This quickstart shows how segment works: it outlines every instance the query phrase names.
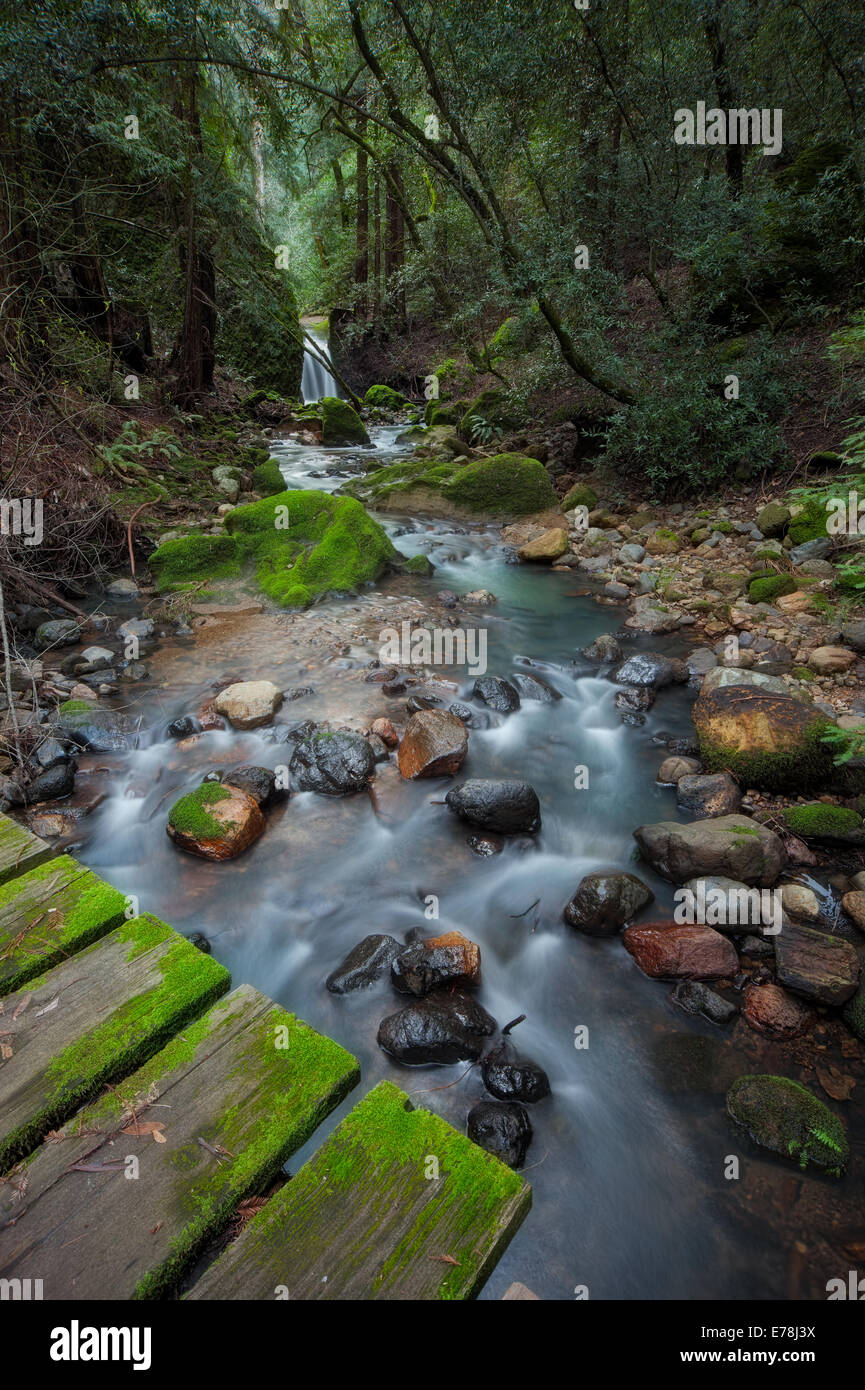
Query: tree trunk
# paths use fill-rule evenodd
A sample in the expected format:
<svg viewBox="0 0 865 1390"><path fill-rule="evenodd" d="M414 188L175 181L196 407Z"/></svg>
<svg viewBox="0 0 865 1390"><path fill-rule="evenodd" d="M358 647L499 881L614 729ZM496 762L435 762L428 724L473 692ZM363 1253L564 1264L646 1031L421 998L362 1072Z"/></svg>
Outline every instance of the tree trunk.
<svg viewBox="0 0 865 1390"><path fill-rule="evenodd" d="M712 9L707 11L704 18L704 29L711 57L717 98L719 107L727 111L738 107L727 62L725 41L721 31L718 8L716 0ZM724 148L726 172L733 196L737 197L741 194L743 186L743 157L741 144L727 143Z"/></svg>
<svg viewBox="0 0 865 1390"><path fill-rule="evenodd" d="M405 290L402 277L405 255L405 231L401 197L403 186L399 168L394 162L389 165L389 187L386 202L387 231L385 253L385 269L387 301L395 317L397 332L405 327L406 313Z"/></svg>
<svg viewBox="0 0 865 1390"><path fill-rule="evenodd" d="M355 304L357 316L367 318L369 311L369 214L368 157L365 149L358 145L356 165L356 226L355 283ZM367 122L366 117L358 115L357 127L361 137L365 135Z"/></svg>

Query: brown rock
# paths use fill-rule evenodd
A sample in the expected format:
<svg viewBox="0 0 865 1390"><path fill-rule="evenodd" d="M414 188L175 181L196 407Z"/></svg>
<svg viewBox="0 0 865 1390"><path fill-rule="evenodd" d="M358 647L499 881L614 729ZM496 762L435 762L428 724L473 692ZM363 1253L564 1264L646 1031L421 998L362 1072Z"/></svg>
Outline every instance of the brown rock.
<svg viewBox="0 0 865 1390"><path fill-rule="evenodd" d="M382 717L377 719L372 723L370 733L377 735L388 748L393 748L397 746L399 742L399 736L394 726L390 720Z"/></svg>
<svg viewBox="0 0 865 1390"><path fill-rule="evenodd" d="M761 985L750 985L745 992L744 1016L751 1027L757 1032L774 1037L792 1037L801 1033L810 1025L814 1016L811 1010L776 984L766 983Z"/></svg>
<svg viewBox="0 0 865 1390"><path fill-rule="evenodd" d="M682 756L672 756L665 759L660 766L657 776L657 782L665 784L676 784L682 778L700 773L702 764L696 759Z"/></svg>
<svg viewBox="0 0 865 1390"><path fill-rule="evenodd" d="M830 645L820 647L811 652L807 663L810 668L819 674L830 674L847 671L858 659L856 653L844 647Z"/></svg>
<svg viewBox="0 0 865 1390"><path fill-rule="evenodd" d="M391 967L392 982L400 992L423 996L435 988L480 985L481 958L480 947L456 930L421 942L409 947L393 960Z"/></svg>
<svg viewBox="0 0 865 1390"><path fill-rule="evenodd" d="M553 561L569 551L569 543L567 531L563 528L557 527L549 530L539 537L520 547L517 554L521 560L529 562Z"/></svg>
<svg viewBox="0 0 865 1390"><path fill-rule="evenodd" d="M860 966L857 954L852 945L836 936L787 922L775 939L776 968L779 981L795 993L818 1002L839 1006L849 1000L856 991L860 974Z"/></svg>
<svg viewBox="0 0 865 1390"><path fill-rule="evenodd" d="M216 713L212 700L206 700L200 707L197 714L197 718L203 731L222 730L225 728L225 721Z"/></svg>
<svg viewBox="0 0 865 1390"><path fill-rule="evenodd" d="M627 928L623 934L624 944L642 971L652 978L677 979L717 979L735 974L738 969L738 956L731 942L715 930L705 926L660 921Z"/></svg>
<svg viewBox="0 0 865 1390"><path fill-rule="evenodd" d="M832 753L817 741L817 736L827 721L824 714L796 699L758 686L740 685L718 685L707 691L705 681L692 713L706 766L731 771L744 786L783 790L789 786L812 785L831 773Z"/></svg>
<svg viewBox="0 0 865 1390"><path fill-rule="evenodd" d="M842 908L860 930L865 931L865 891L853 891L845 894L842 899Z"/></svg>
<svg viewBox="0 0 865 1390"><path fill-rule="evenodd" d="M201 837L193 832L178 829L169 822L167 829L169 836L176 845L187 852L209 860L222 861L236 857L249 847L265 830L265 818L255 799L245 791L223 784L228 796L207 806L207 815L220 825L219 836Z"/></svg>
<svg viewBox="0 0 865 1390"><path fill-rule="evenodd" d="M226 716L234 728L252 729L269 723L282 702L283 696L279 687L267 680L234 683L219 692L214 701L215 712Z"/></svg>
<svg viewBox="0 0 865 1390"><path fill-rule="evenodd" d="M774 601L775 606L782 612L791 614L809 612L811 608L813 593L802 590L797 590L792 593L777 597Z"/></svg>
<svg viewBox="0 0 865 1390"><path fill-rule="evenodd" d="M461 719L447 711L431 709L418 711L410 719L399 747L398 762L400 773L407 780L456 774L463 762L468 749L468 733Z"/></svg>

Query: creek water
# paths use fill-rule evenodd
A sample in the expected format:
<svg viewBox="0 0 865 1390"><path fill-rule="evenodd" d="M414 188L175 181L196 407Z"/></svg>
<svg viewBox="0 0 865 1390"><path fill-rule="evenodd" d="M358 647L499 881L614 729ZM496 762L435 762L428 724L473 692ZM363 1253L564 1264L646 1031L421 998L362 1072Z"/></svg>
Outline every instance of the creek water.
<svg viewBox="0 0 865 1390"><path fill-rule="evenodd" d="M407 1003L387 981L345 998L327 993L324 978L365 934L460 930L480 944L484 967L479 999L501 1024L526 1013L512 1040L549 1073L553 1096L530 1109L535 1135L525 1166L534 1207L481 1295L494 1300L517 1278L547 1299L592 1298L723 1298L824 1297L825 1281L838 1274L837 1224L854 1225L857 1192L761 1155L732 1130L724 1112L724 1090L736 1073L790 1068L777 1049L739 1023L727 1034L685 1015L670 1002L670 987L643 977L619 941L591 939L562 924L562 908L586 872L602 868L636 870L658 895L649 917L670 906L673 889L634 863L633 829L646 821L677 818L674 791L654 781L663 753L657 735L690 733L689 695L680 687L662 692L642 727L625 727L614 704L615 685L577 655L598 634L618 628L622 611L596 604L575 575L514 565L495 528L387 516L382 520L405 555L427 552L437 568L432 578L391 577L360 597L322 604L301 619L282 613L253 614L193 639L168 636L147 659L153 680L134 697L145 734L137 751L85 760L107 797L87 820L90 835L79 850L85 862L183 932L203 931L237 983L248 981L359 1056L362 1084L288 1167L293 1173L358 1096L388 1077L463 1130L470 1105L486 1096L477 1067L403 1069L378 1049L375 1036L380 1019ZM242 763L284 765L291 752L267 731L208 733L181 750L164 733L169 719L194 710L220 680L263 678L312 692L284 705L280 719L324 719L362 729L378 714L405 723L405 696L390 699L363 678L383 624L406 610L431 618L441 589L491 589L499 601L470 619L487 629L490 674L532 670L562 695L554 704L524 701L518 711L472 731L464 775L526 779L538 790L544 824L536 839L508 841L502 853L484 860L468 850L465 827L441 804L448 782L403 783L392 761L378 770L375 795L334 799L303 792L268 814L268 829L237 861L214 865L176 851L164 831L168 807L211 769ZM273 447L289 487L337 488L371 457L389 458L400 452L396 429L373 429L374 450L323 450L278 440ZM463 670L438 672L458 685L453 698L465 698L472 684ZM741 1155L742 1177L726 1180L725 1158ZM589 788L575 789L576 767L588 768ZM431 895L438 901L438 919L424 916ZM633 646L658 650L662 643L637 639ZM585 1027L589 1047L574 1045Z"/></svg>

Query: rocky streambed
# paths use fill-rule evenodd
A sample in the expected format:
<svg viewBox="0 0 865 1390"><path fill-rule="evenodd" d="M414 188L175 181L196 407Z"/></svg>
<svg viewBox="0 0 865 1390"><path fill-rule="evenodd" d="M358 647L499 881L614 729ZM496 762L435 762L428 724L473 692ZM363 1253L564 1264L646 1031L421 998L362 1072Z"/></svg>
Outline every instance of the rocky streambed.
<svg viewBox="0 0 865 1390"><path fill-rule="evenodd" d="M826 720L857 716L859 658L850 633L843 664L822 672L816 652L846 639L803 609L740 602L708 612L651 584L669 562L652 554L659 518L633 524L602 513L588 532L565 521L554 544L542 524L514 528L392 517L387 530L405 555L427 554L434 575L393 575L356 599L325 603L303 614L277 613L265 601L193 605L190 626L150 618L109 592L94 632L46 633L42 690L65 696L56 728L38 743L49 780L18 813L214 952L237 976L262 988L361 1057L366 1085L387 1076L530 1175L535 1210L485 1291L493 1299L516 1277L547 1298L568 1298L585 1285L593 1297L819 1297L861 1252L863 1009L859 977L865 903L858 792L840 778L821 736ZM383 631L472 629L486 632L486 671L381 657ZM289 442L276 450L288 483L306 485L315 471L337 489L354 456ZM760 540L731 523L720 535L732 561ZM682 575L707 563L701 540L676 550Z"/></svg>

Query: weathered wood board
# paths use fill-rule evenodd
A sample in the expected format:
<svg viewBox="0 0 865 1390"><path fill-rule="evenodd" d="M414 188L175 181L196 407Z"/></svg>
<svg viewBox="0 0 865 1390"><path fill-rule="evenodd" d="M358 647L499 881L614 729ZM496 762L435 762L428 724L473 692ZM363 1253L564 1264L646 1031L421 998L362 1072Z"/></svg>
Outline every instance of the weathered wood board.
<svg viewBox="0 0 865 1390"><path fill-rule="evenodd" d="M0 1171L33 1148L47 1131L68 1117L78 1105L94 1096L103 1084L118 1080L154 1054L178 1028L228 990L231 981L227 971L160 920L144 915L128 922L92 946L31 981L24 988L0 1000Z"/></svg>
<svg viewBox="0 0 865 1390"><path fill-rule="evenodd" d="M217 1002L136 1072L93 1102L0 1183L0 1277L42 1279L44 1299L109 1299L159 1296L177 1280L207 1241L224 1227L240 1201L261 1189L359 1080L359 1065L343 1048L309 1028L247 984Z"/></svg>
<svg viewBox="0 0 865 1390"><path fill-rule="evenodd" d="M7 816L0 814L0 884L27 872L52 857L53 853L51 846Z"/></svg>
<svg viewBox="0 0 865 1390"><path fill-rule="evenodd" d="M383 1082L349 1113L323 1147L268 1204L197 1282L187 1297L194 1300L267 1300L284 1299L400 1300L465 1299L477 1294L529 1209L532 1191L522 1178L429 1111L411 1108L407 1096L391 1083Z"/></svg>
<svg viewBox="0 0 865 1390"><path fill-rule="evenodd" d="M127 898L67 855L48 860L27 873L0 886L0 995L18 989L27 981L94 942L125 920Z"/></svg>

